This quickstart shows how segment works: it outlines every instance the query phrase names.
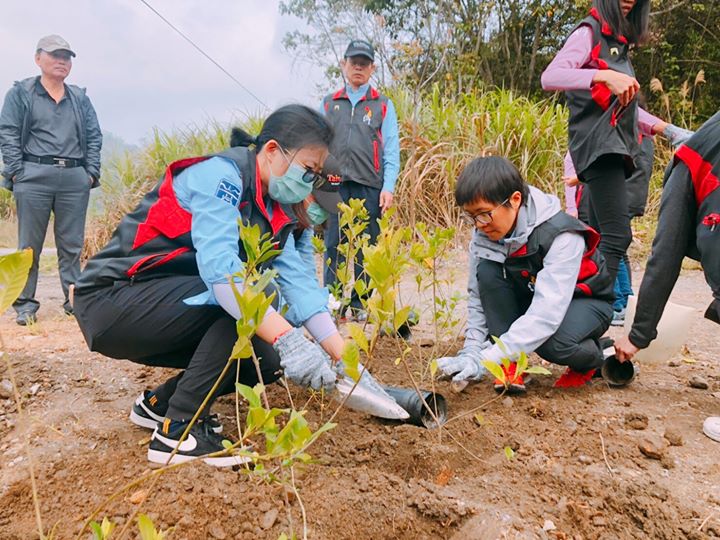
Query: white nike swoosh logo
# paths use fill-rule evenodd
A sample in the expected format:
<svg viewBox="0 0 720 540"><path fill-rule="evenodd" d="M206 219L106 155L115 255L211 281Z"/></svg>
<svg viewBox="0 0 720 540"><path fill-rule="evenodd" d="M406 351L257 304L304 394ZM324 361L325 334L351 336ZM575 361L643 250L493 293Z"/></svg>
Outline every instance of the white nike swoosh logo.
<svg viewBox="0 0 720 540"><path fill-rule="evenodd" d="M178 445L176 440L171 439L164 437L157 429L154 434L154 438L158 440L167 446L171 448L177 447L179 452L191 452L197 448L197 442L195 438L192 434L188 434L187 438L179 445Z"/></svg>

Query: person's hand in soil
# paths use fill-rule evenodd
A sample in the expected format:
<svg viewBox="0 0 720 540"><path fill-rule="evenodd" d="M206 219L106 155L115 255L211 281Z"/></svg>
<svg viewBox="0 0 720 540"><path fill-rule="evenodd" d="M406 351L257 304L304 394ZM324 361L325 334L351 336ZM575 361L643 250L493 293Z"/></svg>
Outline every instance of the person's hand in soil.
<svg viewBox="0 0 720 540"><path fill-rule="evenodd" d="M310 387L316 390L323 389L328 392L334 390L336 379L336 374L331 367L331 360L327 353L318 345L307 339L299 329L295 328L283 334L273 343L273 347L280 357L280 363L286 376L294 383L304 387Z"/></svg>
<svg viewBox="0 0 720 540"><path fill-rule="evenodd" d="M632 360L634 356L640 349L631 343L628 336L623 336L623 337L615 341L614 345L616 353L616 358L621 362Z"/></svg>
<svg viewBox="0 0 720 540"><path fill-rule="evenodd" d="M452 381L456 383L467 381L476 381L481 379L487 371L481 362L483 358L482 351L473 346L465 348L458 352L457 356L444 357L437 359L438 368L443 372L445 376L452 377Z"/></svg>

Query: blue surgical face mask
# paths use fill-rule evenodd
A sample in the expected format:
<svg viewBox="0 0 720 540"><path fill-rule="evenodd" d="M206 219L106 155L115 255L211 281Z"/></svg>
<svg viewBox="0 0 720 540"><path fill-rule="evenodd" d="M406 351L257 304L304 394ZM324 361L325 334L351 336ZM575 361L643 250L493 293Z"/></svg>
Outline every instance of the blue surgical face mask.
<svg viewBox="0 0 720 540"><path fill-rule="evenodd" d="M311 202L308 207L306 211L310 220L313 225L321 225L329 218L329 213L324 209L316 202Z"/></svg>
<svg viewBox="0 0 720 540"><path fill-rule="evenodd" d="M291 204L298 203L305 199L311 192L313 188L313 184L304 181L303 177L306 171L303 167L290 161L286 156L282 148L279 148L289 165L287 171L281 176L275 176L270 168L270 177L269 181L268 192L271 198L283 204Z"/></svg>

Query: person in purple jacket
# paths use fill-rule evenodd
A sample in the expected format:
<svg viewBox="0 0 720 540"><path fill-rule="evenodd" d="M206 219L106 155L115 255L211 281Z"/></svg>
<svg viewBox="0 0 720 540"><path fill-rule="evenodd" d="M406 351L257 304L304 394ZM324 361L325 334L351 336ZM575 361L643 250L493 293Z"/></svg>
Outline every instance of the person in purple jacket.
<svg viewBox="0 0 720 540"><path fill-rule="evenodd" d="M550 91L565 90L570 113L569 124L569 151L579 179L588 186L591 204L590 211L601 235L599 249L605 257L612 280L616 277L620 263L632 239L625 181L635 168L639 149L638 128L648 135L665 134L675 146L687 139L691 132L664 122L639 108L636 97L640 87L628 55L629 49L642 43L648 31L650 0L594 0L590 14L577 25L558 54L543 73L541 81L544 89Z"/></svg>

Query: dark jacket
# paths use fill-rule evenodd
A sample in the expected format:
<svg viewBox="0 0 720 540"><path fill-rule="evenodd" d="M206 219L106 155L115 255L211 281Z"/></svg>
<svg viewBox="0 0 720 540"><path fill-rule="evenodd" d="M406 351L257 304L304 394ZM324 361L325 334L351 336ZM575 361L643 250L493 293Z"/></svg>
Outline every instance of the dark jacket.
<svg viewBox="0 0 720 540"><path fill-rule="evenodd" d="M714 301L705 313L706 318L716 321L720 320L720 227L720 111L701 127L687 142L678 149L666 172L656 231L651 253L640 288L636 312L629 338L637 348L646 348L657 335L657 326L679 275L685 255L699 261L702 265L706 280L712 291Z"/></svg>
<svg viewBox="0 0 720 540"><path fill-rule="evenodd" d="M370 85L365 96L353 107L344 88L326 96L323 101L325 116L333 127L335 135L329 151L341 161L343 181L351 181L379 189L383 187L384 172L383 167L383 153L382 126L387 110L388 98L381 94Z"/></svg>
<svg viewBox="0 0 720 540"><path fill-rule="evenodd" d="M31 94L40 76L35 76L16 82L6 95L0 118L0 148L4 164L2 187L12 190L12 177L23 169L23 150L29 134L32 110ZM86 170L94 179L93 188L99 185L101 158L102 134L95 111L84 89L74 85L66 84L67 94L72 104L76 118L80 143L83 152Z"/></svg>

